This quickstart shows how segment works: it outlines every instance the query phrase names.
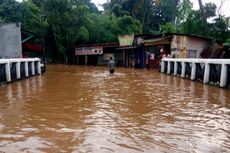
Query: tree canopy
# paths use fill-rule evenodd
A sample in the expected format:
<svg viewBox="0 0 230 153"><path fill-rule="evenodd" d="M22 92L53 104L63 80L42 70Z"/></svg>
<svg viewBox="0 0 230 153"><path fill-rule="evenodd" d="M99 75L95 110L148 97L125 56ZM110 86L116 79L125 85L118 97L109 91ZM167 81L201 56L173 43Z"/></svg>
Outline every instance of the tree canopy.
<svg viewBox="0 0 230 153"><path fill-rule="evenodd" d="M89 0L25 0L21 2L18 2L14 0L1 0L0 5L0 23L9 22L22 22L22 28L42 35L44 28L46 28L45 35L47 55L53 58L59 58L73 51L75 46L90 43L100 43L117 42L118 36L120 35L145 33L152 34L156 34L172 32L177 33L195 34L213 37L229 43L230 35L230 31L229 18L219 13L220 12L216 5L212 3L203 4L201 0L198 0L201 8L198 10L193 10L192 3L188 0L110 0L103 4L104 11L99 11L95 5Z"/></svg>

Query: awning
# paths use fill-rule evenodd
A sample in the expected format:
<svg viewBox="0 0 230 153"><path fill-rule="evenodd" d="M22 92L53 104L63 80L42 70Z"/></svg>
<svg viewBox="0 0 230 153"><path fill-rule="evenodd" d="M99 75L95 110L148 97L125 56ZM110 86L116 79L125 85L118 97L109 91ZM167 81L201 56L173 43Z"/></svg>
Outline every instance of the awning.
<svg viewBox="0 0 230 153"><path fill-rule="evenodd" d="M144 40L145 46L149 46L160 45L170 44L171 42L171 40L172 36L166 36L168 37L164 37L151 39Z"/></svg>
<svg viewBox="0 0 230 153"><path fill-rule="evenodd" d="M125 50L136 49L138 47L134 46L128 46L124 47L120 47L114 50Z"/></svg>
<svg viewBox="0 0 230 153"><path fill-rule="evenodd" d="M38 38L42 38L41 37L39 34L23 29L21 30L22 36L22 43L28 42L30 39Z"/></svg>

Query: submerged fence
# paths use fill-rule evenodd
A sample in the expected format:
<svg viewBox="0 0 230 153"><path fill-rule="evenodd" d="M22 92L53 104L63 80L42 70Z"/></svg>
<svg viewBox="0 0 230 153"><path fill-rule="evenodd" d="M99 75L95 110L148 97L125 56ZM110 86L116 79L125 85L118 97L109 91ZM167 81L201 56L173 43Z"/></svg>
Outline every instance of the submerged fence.
<svg viewBox="0 0 230 153"><path fill-rule="evenodd" d="M20 59L0 59L0 84L2 84L14 81L32 76L41 74L41 60L38 58L22 58Z"/></svg>
<svg viewBox="0 0 230 153"><path fill-rule="evenodd" d="M201 81L205 83L216 85L222 87L230 87L230 59L184 59L168 58L164 58L161 63L161 67L160 69L162 73L166 73L172 75L179 76L183 78L187 78L188 79Z"/></svg>

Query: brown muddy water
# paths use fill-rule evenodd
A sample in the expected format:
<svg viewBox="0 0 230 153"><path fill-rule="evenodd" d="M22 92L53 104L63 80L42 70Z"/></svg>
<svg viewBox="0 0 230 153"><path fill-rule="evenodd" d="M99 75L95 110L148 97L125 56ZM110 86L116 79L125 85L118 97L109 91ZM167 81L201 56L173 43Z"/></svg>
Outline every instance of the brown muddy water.
<svg viewBox="0 0 230 153"><path fill-rule="evenodd" d="M230 90L223 89L163 74L153 71L149 71L119 68L116 69L115 75L111 76L105 67L85 67L56 65L58 66L49 66L46 74L23 80L6 85L0 86L0 152L14 153L23 152L40 153L44 152L53 153L61 152L86 153L108 153L112 152L125 153L187 153L225 153L230 152Z"/></svg>

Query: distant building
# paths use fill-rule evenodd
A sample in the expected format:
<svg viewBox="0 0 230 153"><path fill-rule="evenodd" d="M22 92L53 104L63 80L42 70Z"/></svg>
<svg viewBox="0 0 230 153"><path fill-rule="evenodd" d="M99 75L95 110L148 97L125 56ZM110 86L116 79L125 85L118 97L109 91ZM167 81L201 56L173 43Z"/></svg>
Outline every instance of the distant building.
<svg viewBox="0 0 230 153"><path fill-rule="evenodd" d="M77 57L77 64L83 64L87 63L89 65L105 65L107 62L109 56L114 57L118 66L142 68L145 67L145 51L148 51L151 55L151 68L158 68L159 62L163 57L184 58L202 58L201 54L204 49L211 45L214 39L207 37L195 35L181 34L163 34L159 35L143 34L137 35L127 35L119 37L119 44L114 43L112 44L98 44L79 46L75 47L75 54Z"/></svg>
<svg viewBox="0 0 230 153"><path fill-rule="evenodd" d="M152 59L151 66L157 68L159 64L159 62L163 57L184 58L202 58L201 56L201 52L206 48L211 45L214 39L212 38L201 36L196 35L180 34L165 34L161 35L157 35L144 40L144 43L145 49L152 53L153 57Z"/></svg>
<svg viewBox="0 0 230 153"><path fill-rule="evenodd" d="M76 64L81 65L106 65L108 61L111 56L115 58L116 54L116 53L115 49L119 47L119 44L117 43L107 43L103 44L93 44L77 46L75 49L74 56L75 56L75 60L74 60Z"/></svg>
<svg viewBox="0 0 230 153"><path fill-rule="evenodd" d="M22 56L22 52L21 35L21 28L20 23L10 23L8 24L0 24L0 58L21 58Z"/></svg>
<svg viewBox="0 0 230 153"><path fill-rule="evenodd" d="M22 42L21 40L22 45L22 49L23 57L26 58L31 57L29 58L38 57L44 61L44 55L43 46L41 40L42 42L42 36L39 35L39 34L23 29L21 30L22 38Z"/></svg>
<svg viewBox="0 0 230 153"><path fill-rule="evenodd" d="M76 64L83 65L107 65L107 63L110 57L114 57L117 66L143 68L144 66L144 54L145 56L144 50L144 46L143 42L144 38L151 35L146 35L142 34L144 35L131 35L119 36L119 43L115 43L95 44L78 46L75 48Z"/></svg>

